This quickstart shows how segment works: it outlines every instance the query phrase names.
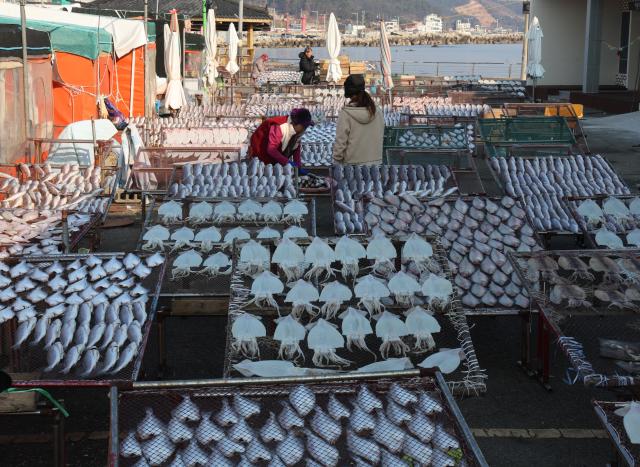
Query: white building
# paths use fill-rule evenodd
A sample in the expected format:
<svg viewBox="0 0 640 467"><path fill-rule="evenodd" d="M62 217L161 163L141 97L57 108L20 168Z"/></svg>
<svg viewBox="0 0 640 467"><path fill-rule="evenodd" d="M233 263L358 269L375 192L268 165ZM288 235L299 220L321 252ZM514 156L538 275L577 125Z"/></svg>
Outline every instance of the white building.
<svg viewBox="0 0 640 467"><path fill-rule="evenodd" d="M400 31L399 22L398 20L394 20L392 21L386 21L385 24L385 28L387 33L399 33Z"/></svg>
<svg viewBox="0 0 640 467"><path fill-rule="evenodd" d="M455 26L455 30L458 32L466 33L470 33L471 31L471 24L469 21L457 20L456 21Z"/></svg>
<svg viewBox="0 0 640 467"><path fill-rule="evenodd" d="M546 71L544 77L537 82L538 85L554 87L572 87L581 86L584 93L598 93L600 86L621 86L627 89L633 89L638 79L640 53L640 0L531 0L531 18L537 15L544 34L542 45L542 64Z"/></svg>
<svg viewBox="0 0 640 467"><path fill-rule="evenodd" d="M361 36L363 35L366 28L364 25L360 25L348 24L345 29L345 33L348 35L355 36Z"/></svg>
<svg viewBox="0 0 640 467"><path fill-rule="evenodd" d="M430 33L435 34L443 32L443 22L442 18L435 14L431 14L425 17L424 22L423 31L426 33Z"/></svg>

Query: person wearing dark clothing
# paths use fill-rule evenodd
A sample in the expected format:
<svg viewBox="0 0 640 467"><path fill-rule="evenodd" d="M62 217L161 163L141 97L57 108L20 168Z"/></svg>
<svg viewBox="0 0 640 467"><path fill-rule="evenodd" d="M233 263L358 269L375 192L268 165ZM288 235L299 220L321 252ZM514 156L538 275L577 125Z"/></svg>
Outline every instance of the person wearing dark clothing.
<svg viewBox="0 0 640 467"><path fill-rule="evenodd" d="M302 84L307 85L313 84L316 80L315 73L317 65L316 66L315 60L310 47L307 47L303 53L302 51L299 55L300 60L299 65L299 71L302 72L302 76L301 80Z"/></svg>

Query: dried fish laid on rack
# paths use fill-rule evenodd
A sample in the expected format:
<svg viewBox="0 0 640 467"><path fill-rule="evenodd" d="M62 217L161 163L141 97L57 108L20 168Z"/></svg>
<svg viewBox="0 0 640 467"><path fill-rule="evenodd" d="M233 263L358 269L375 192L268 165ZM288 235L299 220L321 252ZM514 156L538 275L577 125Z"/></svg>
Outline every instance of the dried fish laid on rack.
<svg viewBox="0 0 640 467"><path fill-rule="evenodd" d="M472 143L474 135L474 125L466 125L459 123L449 127L401 127L390 129L390 139L385 143L385 147L393 147L411 149L454 150L473 150L476 146Z"/></svg>
<svg viewBox="0 0 640 467"><path fill-rule="evenodd" d="M316 234L315 199L302 201L298 200L237 199L175 200L154 197L147 211L147 215L138 243L138 250L166 252L168 265L162 295L229 295L227 278L231 272L231 254L234 241L306 237ZM260 266L259 257L253 258Z"/></svg>
<svg viewBox="0 0 640 467"><path fill-rule="evenodd" d="M454 194L458 190L449 168L445 166L429 165L383 165L379 166L335 165L333 169L333 178L335 182L332 188L332 193L335 229L337 234L352 233L366 233L366 226L364 216L363 195L372 194L379 198L407 194L421 199L442 197Z"/></svg>
<svg viewBox="0 0 640 467"><path fill-rule="evenodd" d="M265 164L254 157L248 162L215 163L193 163L181 165L180 178L173 177L169 187L169 196L176 198L192 197L199 198L210 198L214 197L233 198L274 197L297 198L297 193L293 169L291 165Z"/></svg>
<svg viewBox="0 0 640 467"><path fill-rule="evenodd" d="M638 434L638 417L640 406L636 401L624 402L598 401L593 400L592 404L596 414L618 454L630 466L637 465L640 461L640 440Z"/></svg>
<svg viewBox="0 0 640 467"><path fill-rule="evenodd" d="M536 231L550 231L579 233L579 227L563 198L576 196L585 197L602 194L615 195L625 195L630 193L629 188L613 169L607 160L600 155L586 156L550 156L529 158L517 157L495 157L490 159L489 164L497 181L504 189L507 195L521 198Z"/></svg>
<svg viewBox="0 0 640 467"><path fill-rule="evenodd" d="M302 143L327 143L331 144L335 141L337 124L334 122L324 122L311 127L306 130L302 137Z"/></svg>
<svg viewBox="0 0 640 467"><path fill-rule="evenodd" d="M419 378L410 371L378 378L370 374L323 377L321 381L297 377L254 381L240 380L222 385L215 380L196 388L168 384L162 388L144 388L119 392L115 387L111 393L111 432L110 459L117 459L119 465L207 465L219 467L243 465L321 465L325 466L364 465L423 465L483 467L487 464L450 392L439 374L434 378Z"/></svg>
<svg viewBox="0 0 640 467"><path fill-rule="evenodd" d="M308 167L330 167L333 163L333 142L307 142L303 141L301 144L301 158L303 166Z"/></svg>
<svg viewBox="0 0 640 467"><path fill-rule="evenodd" d="M71 212L63 219L63 211L14 209L8 210L0 209L0 256L37 255L47 255L63 253L65 248L63 236L64 223L66 223L69 235L69 247L71 248L78 243L91 227L99 221L100 216L96 214L86 214Z"/></svg>
<svg viewBox="0 0 640 467"><path fill-rule="evenodd" d="M234 250L225 374L237 372L247 375L246 364L253 364L252 374L279 370L283 359L297 366L337 369L343 371L379 371L412 368L414 364L426 367L438 367L449 376L454 390L466 393L485 391L484 375L478 364L465 317L455 293L442 248L435 239L414 235L403 241L393 241L381 235L368 240L345 237L325 239L319 238L260 242L265 252L261 270L249 269L243 254L245 248L255 251L253 242L238 242Z"/></svg>
<svg viewBox="0 0 640 467"><path fill-rule="evenodd" d="M274 70L270 71L259 73L256 79L256 86L263 86L270 83L290 83L295 84L300 83L301 77L301 73L297 71L285 70Z"/></svg>
<svg viewBox="0 0 640 467"><path fill-rule="evenodd" d="M106 214L112 200L118 181L119 169L104 169L99 166L81 167L76 164L53 165L47 163L40 165L19 164L19 172L18 177L7 176L2 178L0 182L0 193L4 194L0 203L0 207L5 208L43 209L58 210L74 210L84 213L93 213Z"/></svg>
<svg viewBox="0 0 640 467"><path fill-rule="evenodd" d="M380 233L397 237L403 237L414 233L436 235L448 252L449 265L464 308L468 311L479 310L520 310L529 308L529 298L506 255L510 252L537 250L541 249L539 240L527 221L525 212L520 203L510 197L496 198L482 197L440 198L423 203L407 193L398 196L372 197L366 202L364 218L368 229L374 235Z"/></svg>
<svg viewBox="0 0 640 467"><path fill-rule="evenodd" d="M568 198L567 203L581 228L594 247L615 249L622 248L640 248L640 197L632 196L603 196L590 198Z"/></svg>
<svg viewBox="0 0 640 467"><path fill-rule="evenodd" d="M637 328L640 323L637 318L640 307L640 250L624 249L620 250L586 250L544 251L512 254L510 258L524 285L537 304L548 327L558 338L558 344L568 357L573 368L571 380L579 380L588 385L611 387L640 384L639 371L635 356L640 350Z"/></svg>
<svg viewBox="0 0 640 467"><path fill-rule="evenodd" d="M163 255L141 256L130 254L62 255L22 258L9 258L0 263L0 323L10 330L12 348L11 367L14 372L38 372L37 385L44 385L53 381L96 381L131 380L137 377L156 305L165 265Z"/></svg>

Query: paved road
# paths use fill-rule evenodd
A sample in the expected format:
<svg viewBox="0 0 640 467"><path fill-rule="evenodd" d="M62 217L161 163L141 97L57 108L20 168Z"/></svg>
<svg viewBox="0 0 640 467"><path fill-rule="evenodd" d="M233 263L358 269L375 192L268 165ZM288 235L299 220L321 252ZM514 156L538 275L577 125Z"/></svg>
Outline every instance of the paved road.
<svg viewBox="0 0 640 467"><path fill-rule="evenodd" d="M613 399L614 393L587 389L579 385L572 386L562 382L567 361L557 351L552 351L552 391L548 392L516 366L520 343L520 323L517 317L470 318L473 338L480 363L489 375L487 395L461 401L460 406L490 464L494 466L604 466L610 459L611 449L589 405L592 398ZM221 318L169 318L167 328L167 342L169 347L167 379L221 377L222 353L224 346L225 319ZM63 398L71 414L66 423L68 465L91 466L105 465L107 456L108 400L105 390L55 390L54 395ZM0 422L0 466L51 466L52 449L47 437L50 432L44 420L28 420L17 418ZM640 135L635 131L617 132L590 119L586 125L592 151L604 153L632 187L640 181L639 151L630 146L640 143ZM139 232L137 224L117 231L105 231L101 248L105 251L123 251L134 246ZM152 338L145 359L145 376L150 379L157 378L157 342ZM482 161L479 167L490 192L496 192ZM321 221L318 234L330 235L331 225ZM319 203L319 211L327 213L328 203L324 201ZM319 215L318 220L327 219L328 215Z"/></svg>

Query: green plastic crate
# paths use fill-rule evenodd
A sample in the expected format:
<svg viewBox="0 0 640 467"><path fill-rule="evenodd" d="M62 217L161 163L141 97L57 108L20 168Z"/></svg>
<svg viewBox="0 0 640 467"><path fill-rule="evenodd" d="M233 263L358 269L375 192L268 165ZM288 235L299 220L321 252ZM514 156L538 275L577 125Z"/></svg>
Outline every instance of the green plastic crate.
<svg viewBox="0 0 640 467"><path fill-rule="evenodd" d="M481 141L488 145L499 145L503 146L521 144L529 144L572 145L576 143L575 138L564 117L516 117L514 118L479 119L478 124Z"/></svg>

